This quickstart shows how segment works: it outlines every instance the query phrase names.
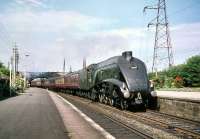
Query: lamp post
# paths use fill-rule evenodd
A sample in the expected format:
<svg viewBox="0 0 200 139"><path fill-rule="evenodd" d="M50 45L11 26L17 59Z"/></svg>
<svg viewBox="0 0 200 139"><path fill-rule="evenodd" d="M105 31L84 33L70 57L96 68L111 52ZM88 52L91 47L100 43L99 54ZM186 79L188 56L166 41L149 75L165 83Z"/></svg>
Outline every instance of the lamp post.
<svg viewBox="0 0 200 139"><path fill-rule="evenodd" d="M27 82L26 79L26 65L25 63L24 74L24 90L26 87ZM30 56L31 55L26 54L25 57L26 58Z"/></svg>

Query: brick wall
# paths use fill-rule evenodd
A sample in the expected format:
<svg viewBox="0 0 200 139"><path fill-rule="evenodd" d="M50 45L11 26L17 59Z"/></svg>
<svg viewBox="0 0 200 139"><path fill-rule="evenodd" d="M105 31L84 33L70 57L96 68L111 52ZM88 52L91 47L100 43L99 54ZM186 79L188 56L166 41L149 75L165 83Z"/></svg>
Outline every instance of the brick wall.
<svg viewBox="0 0 200 139"><path fill-rule="evenodd" d="M161 112L180 117L193 120L198 121L200 122L200 101L183 100L179 99L165 98L160 98L162 97L158 98L157 97L158 104L157 104L159 109L157 109Z"/></svg>

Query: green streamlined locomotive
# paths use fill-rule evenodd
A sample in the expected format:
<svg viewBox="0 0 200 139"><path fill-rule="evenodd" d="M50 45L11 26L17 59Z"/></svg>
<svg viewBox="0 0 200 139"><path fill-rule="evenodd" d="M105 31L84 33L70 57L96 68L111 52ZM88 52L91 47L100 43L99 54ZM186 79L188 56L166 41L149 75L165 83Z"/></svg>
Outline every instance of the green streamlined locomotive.
<svg viewBox="0 0 200 139"><path fill-rule="evenodd" d="M133 105L137 105L146 106L148 99L149 94L150 96L150 88L145 64L140 60L132 56L132 51L122 53L122 56L118 56L112 57L102 62L96 64L92 64L86 67L81 70L75 72L69 73L66 75L54 78L46 79L40 87L43 87L51 89L58 89L62 90L66 92L70 92L74 94L79 96L83 96L99 102L108 104L114 106L120 106L122 110L127 108ZM34 80L31 82L32 86L36 86Z"/></svg>

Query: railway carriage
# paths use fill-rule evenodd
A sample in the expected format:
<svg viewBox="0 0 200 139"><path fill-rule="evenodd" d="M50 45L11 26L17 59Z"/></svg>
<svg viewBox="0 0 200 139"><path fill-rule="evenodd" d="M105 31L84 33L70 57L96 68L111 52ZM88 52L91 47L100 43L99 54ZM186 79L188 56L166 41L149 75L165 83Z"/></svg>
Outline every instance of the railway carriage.
<svg viewBox="0 0 200 139"><path fill-rule="evenodd" d="M79 74L78 72L72 72L68 74L64 77L64 83L66 88L71 89L79 89L80 88L80 84L79 79L80 79Z"/></svg>

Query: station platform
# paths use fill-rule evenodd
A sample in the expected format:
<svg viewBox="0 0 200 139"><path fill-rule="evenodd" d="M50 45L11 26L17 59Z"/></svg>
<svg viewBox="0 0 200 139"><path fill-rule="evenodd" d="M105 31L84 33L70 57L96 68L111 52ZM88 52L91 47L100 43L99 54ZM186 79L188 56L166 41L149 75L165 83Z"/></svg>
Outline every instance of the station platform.
<svg viewBox="0 0 200 139"><path fill-rule="evenodd" d="M161 112L164 113L191 120L195 121L200 122L200 92L190 92L166 91L154 91L153 95L154 97L153 103L155 104L154 107Z"/></svg>
<svg viewBox="0 0 200 139"><path fill-rule="evenodd" d="M68 101L55 93L50 91L48 91L58 110L63 120L65 127L66 128L68 132L68 136L73 139L116 139L111 134L104 130L101 126L96 123L72 104Z"/></svg>
<svg viewBox="0 0 200 139"><path fill-rule="evenodd" d="M52 92L45 89L35 88L30 88L25 91L27 92L14 97L0 101L0 139L45 139L54 139L58 138L61 139L115 139L115 138L83 113L77 108L72 104L65 99L55 93Z"/></svg>
<svg viewBox="0 0 200 139"><path fill-rule="evenodd" d="M155 91L155 96L164 98L179 99L191 101L199 101L200 103L200 92L191 92L175 91Z"/></svg>
<svg viewBox="0 0 200 139"><path fill-rule="evenodd" d="M55 138L62 139L69 139L65 127L57 109L54 103L51 98L45 90L35 88L31 88L26 90L26 93L0 101L0 139L57 139Z"/></svg>

